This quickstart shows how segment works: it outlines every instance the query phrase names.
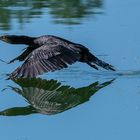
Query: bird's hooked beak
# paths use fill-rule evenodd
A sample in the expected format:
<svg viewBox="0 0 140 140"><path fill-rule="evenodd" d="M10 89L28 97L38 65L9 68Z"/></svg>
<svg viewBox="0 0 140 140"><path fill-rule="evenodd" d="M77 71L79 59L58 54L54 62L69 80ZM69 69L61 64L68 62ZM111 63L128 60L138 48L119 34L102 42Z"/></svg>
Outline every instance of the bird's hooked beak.
<svg viewBox="0 0 140 140"><path fill-rule="evenodd" d="M3 42L4 36L0 36L0 40L2 40Z"/></svg>
<svg viewBox="0 0 140 140"><path fill-rule="evenodd" d="M0 40L4 41L5 42L10 43L12 41L7 37L9 36L3 35L1 37L0 35Z"/></svg>
<svg viewBox="0 0 140 140"><path fill-rule="evenodd" d="M5 41L5 43L7 39L6 36L0 36L0 40Z"/></svg>

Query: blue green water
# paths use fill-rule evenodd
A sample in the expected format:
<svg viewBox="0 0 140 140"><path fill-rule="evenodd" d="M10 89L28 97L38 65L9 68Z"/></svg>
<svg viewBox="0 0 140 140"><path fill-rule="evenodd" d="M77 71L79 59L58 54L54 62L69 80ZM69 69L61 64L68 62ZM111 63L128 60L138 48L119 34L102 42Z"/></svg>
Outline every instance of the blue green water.
<svg viewBox="0 0 140 140"><path fill-rule="evenodd" d="M23 81L15 83L14 81L6 80L5 74L12 72L17 67L22 64L18 62L8 65L0 61L0 134L0 138L4 140L22 140L55 139L68 140L75 139L86 140L84 139L93 140L93 139L100 140L121 140L125 139L130 140L134 139L139 140L140 136L139 129L140 131L140 58L139 54L140 48L140 32L139 28L140 22L140 7L139 9L140 1L138 0L114 0L70 0L72 1L62 0L58 1L54 0L12 0L0 0L0 34L10 34L34 36L49 34L55 35L84 45L90 49L92 53L93 53L101 59L115 66L117 70L116 72L109 72L102 69L97 71L82 63L76 63L68 68L63 70L52 73L48 73L41 76L41 79L46 79L45 84L38 80L36 84L32 82L26 81L23 85ZM45 113L39 110L35 113L32 108L28 107L33 101L27 95L33 95L40 92L42 89L48 92L48 90L58 97L56 105L62 105L59 111L55 110L55 115L44 115ZM17 56L25 46L23 45L11 45L0 41L0 59L8 61ZM61 88L58 92L54 92L55 88L50 88L50 80L55 83L59 82ZM21 95L16 93L12 87L22 90L26 90L26 96L24 93ZM38 87L38 83L42 84ZM65 88L67 92L64 92Z"/></svg>

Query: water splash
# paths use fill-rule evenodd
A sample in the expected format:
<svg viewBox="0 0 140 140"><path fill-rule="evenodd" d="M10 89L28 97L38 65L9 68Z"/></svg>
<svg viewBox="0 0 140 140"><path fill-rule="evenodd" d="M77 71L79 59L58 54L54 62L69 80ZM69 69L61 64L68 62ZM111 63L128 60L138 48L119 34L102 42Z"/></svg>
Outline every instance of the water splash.
<svg viewBox="0 0 140 140"><path fill-rule="evenodd" d="M71 68L69 71L65 70L61 70L63 71L59 72L59 76L66 77L64 76L68 77L72 77L71 78L76 76L77 77L81 77L81 78L84 77L88 79L88 77L104 79L125 78L136 78L140 77L140 70L118 70L114 72L110 71L98 70L100 71L92 71L88 69L86 71L85 69L83 70L80 69L75 67L76 68ZM81 76L82 74L82 77Z"/></svg>

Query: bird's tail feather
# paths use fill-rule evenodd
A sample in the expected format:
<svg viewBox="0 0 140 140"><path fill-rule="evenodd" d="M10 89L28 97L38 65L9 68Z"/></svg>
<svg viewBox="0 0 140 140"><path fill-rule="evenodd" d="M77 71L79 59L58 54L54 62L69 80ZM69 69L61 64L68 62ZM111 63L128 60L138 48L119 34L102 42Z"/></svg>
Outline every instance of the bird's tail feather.
<svg viewBox="0 0 140 140"><path fill-rule="evenodd" d="M113 66L97 58L97 57L95 57L93 54L90 53L88 54L88 61L87 62L88 65L90 65L92 67L98 70L98 67L97 66L103 67L102 68L106 69L106 70L112 70L112 71L115 71L115 68ZM96 65L98 65L96 66Z"/></svg>

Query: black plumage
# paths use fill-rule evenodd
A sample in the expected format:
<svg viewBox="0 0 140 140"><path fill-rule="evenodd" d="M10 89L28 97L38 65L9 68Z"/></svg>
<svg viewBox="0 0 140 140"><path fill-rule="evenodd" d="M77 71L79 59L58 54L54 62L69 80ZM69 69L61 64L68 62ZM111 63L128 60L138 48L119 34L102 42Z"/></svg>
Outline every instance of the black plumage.
<svg viewBox="0 0 140 140"><path fill-rule="evenodd" d="M59 70L63 68L66 68L77 61L86 63L90 66L96 69L98 69L97 65L102 67L105 69L114 71L115 70L112 65L110 65L104 61L100 60L92 54L90 52L85 46L63 39L62 38L50 35L46 35L39 37L18 36L14 35L6 35L0 37L0 40L13 44L24 44L28 45L28 46L24 52L20 55L9 62L10 63L14 62L16 60L22 61L26 61L19 67L10 74L10 78L25 77L36 77L36 76L45 72L54 71Z"/></svg>

